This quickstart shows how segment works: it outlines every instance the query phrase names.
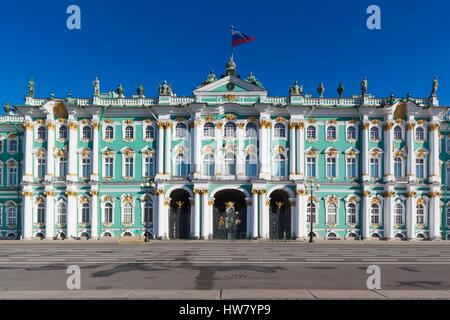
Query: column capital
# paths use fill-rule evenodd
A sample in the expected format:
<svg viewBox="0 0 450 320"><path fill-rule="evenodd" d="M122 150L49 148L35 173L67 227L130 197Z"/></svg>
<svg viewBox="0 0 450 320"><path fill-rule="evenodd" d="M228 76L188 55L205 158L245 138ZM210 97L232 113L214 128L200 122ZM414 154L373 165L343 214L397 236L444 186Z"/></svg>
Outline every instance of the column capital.
<svg viewBox="0 0 450 320"><path fill-rule="evenodd" d="M429 131L439 131L440 125L439 123L431 123L430 125L429 123L428 130Z"/></svg>
<svg viewBox="0 0 450 320"><path fill-rule="evenodd" d="M53 121L48 121L48 119L46 122L46 126L48 130L54 130L55 128L55 122Z"/></svg>
<svg viewBox="0 0 450 320"><path fill-rule="evenodd" d="M394 122L392 121L387 121L384 125L384 130L387 131L388 131L392 129L394 125Z"/></svg>
<svg viewBox="0 0 450 320"><path fill-rule="evenodd" d="M24 191L20 193L22 194L21 195L24 197L31 197L33 193L28 191Z"/></svg>
<svg viewBox="0 0 450 320"><path fill-rule="evenodd" d="M164 190L162 189L156 189L155 193L159 196L159 195L163 195L164 194Z"/></svg>
<svg viewBox="0 0 450 320"><path fill-rule="evenodd" d="M397 194L393 191L386 191L388 192L384 192L383 195L383 196L387 198L392 197L393 197Z"/></svg>
<svg viewBox="0 0 450 320"><path fill-rule="evenodd" d="M262 194L266 193L266 190L264 189L257 189L255 188L251 190L252 194L262 195Z"/></svg>
<svg viewBox="0 0 450 320"><path fill-rule="evenodd" d="M405 194L406 197L409 198L415 198L417 193L418 192L412 191L407 191Z"/></svg>
<svg viewBox="0 0 450 320"><path fill-rule="evenodd" d="M24 122L22 126L23 126L24 129L28 131L29 130L30 132L33 128L33 125L31 121L26 121L28 122Z"/></svg>
<svg viewBox="0 0 450 320"><path fill-rule="evenodd" d="M367 190L366 190L362 192L362 195L365 197L369 197L371 194L371 192Z"/></svg>
<svg viewBox="0 0 450 320"><path fill-rule="evenodd" d="M44 196L48 198L50 197L54 197L55 196L55 192L53 190L49 190L44 192Z"/></svg>
<svg viewBox="0 0 450 320"><path fill-rule="evenodd" d="M407 131L409 131L413 129L414 129L414 128L416 125L417 124L413 121L409 121L411 122L407 122L406 127Z"/></svg>

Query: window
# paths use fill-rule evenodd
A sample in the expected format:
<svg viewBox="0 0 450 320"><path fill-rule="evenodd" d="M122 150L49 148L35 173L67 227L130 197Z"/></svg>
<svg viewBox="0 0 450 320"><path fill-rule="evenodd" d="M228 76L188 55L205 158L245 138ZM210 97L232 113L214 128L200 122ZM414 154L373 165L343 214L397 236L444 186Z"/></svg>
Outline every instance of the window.
<svg viewBox="0 0 450 320"><path fill-rule="evenodd" d="M347 208L347 223L350 224L356 224L356 206L354 203L350 203Z"/></svg>
<svg viewBox="0 0 450 320"><path fill-rule="evenodd" d="M420 204L416 206L416 223L419 224L424 224L424 220L425 214L424 206Z"/></svg>
<svg viewBox="0 0 450 320"><path fill-rule="evenodd" d="M155 175L154 168L154 158L152 157L146 156L148 157L144 157L144 177L151 177Z"/></svg>
<svg viewBox="0 0 450 320"><path fill-rule="evenodd" d="M130 203L126 203L123 208L124 212L123 213L123 223L126 224L132 224L133 220L133 208L131 204Z"/></svg>
<svg viewBox="0 0 450 320"><path fill-rule="evenodd" d="M286 136L286 132L285 125L281 123L276 123L274 127L274 134L275 138L285 138Z"/></svg>
<svg viewBox="0 0 450 320"><path fill-rule="evenodd" d="M214 156L210 154L206 154L208 155L205 155L203 163L203 171L205 176L214 176L215 174L215 165Z"/></svg>
<svg viewBox="0 0 450 320"><path fill-rule="evenodd" d="M446 146L447 153L450 153L450 137L447 137Z"/></svg>
<svg viewBox="0 0 450 320"><path fill-rule="evenodd" d="M332 204L328 206L327 211L327 225L336 225L337 223L337 206L334 204Z"/></svg>
<svg viewBox="0 0 450 320"><path fill-rule="evenodd" d="M356 134L356 128L353 126L349 126L347 129L347 140L355 140L357 139Z"/></svg>
<svg viewBox="0 0 450 320"><path fill-rule="evenodd" d="M307 177L316 177L316 157L307 157Z"/></svg>
<svg viewBox="0 0 450 320"><path fill-rule="evenodd" d="M258 129L256 124L252 122L250 124L249 122L246 126L245 133L246 131L246 138L257 138Z"/></svg>
<svg viewBox="0 0 450 320"><path fill-rule="evenodd" d="M415 134L416 141L424 141L425 139L425 132L423 128L424 127L417 127L415 133Z"/></svg>
<svg viewBox="0 0 450 320"><path fill-rule="evenodd" d="M235 175L236 173L235 159L235 155L232 153L227 153L225 156L225 162L224 160L225 167L224 174L227 175Z"/></svg>
<svg viewBox="0 0 450 320"><path fill-rule="evenodd" d="M90 207L88 203L83 203L82 206L81 219L81 223L89 223L90 219Z"/></svg>
<svg viewBox="0 0 450 320"><path fill-rule="evenodd" d="M57 212L57 224L66 224L67 211L67 207L66 207L65 203L61 202L58 203Z"/></svg>
<svg viewBox="0 0 450 320"><path fill-rule="evenodd" d="M45 177L46 169L46 161L44 157L40 157L42 158L37 158L37 177L38 179L42 179Z"/></svg>
<svg viewBox="0 0 450 320"><path fill-rule="evenodd" d="M316 138L316 130L315 126L310 126L312 125L308 126L306 132L306 136L307 140L316 140L317 136Z"/></svg>
<svg viewBox="0 0 450 320"><path fill-rule="evenodd" d="M82 130L82 140L86 140L88 141L92 139L92 130L90 126L84 126Z"/></svg>
<svg viewBox="0 0 450 320"><path fill-rule="evenodd" d="M145 139L154 139L155 137L155 130L153 126L149 125L147 127L146 125L145 132Z"/></svg>
<svg viewBox="0 0 450 320"><path fill-rule="evenodd" d="M235 124L231 122L227 122L225 125L225 129L224 134L225 137L236 137L236 126Z"/></svg>
<svg viewBox="0 0 450 320"><path fill-rule="evenodd" d="M113 223L113 207L112 203L108 202L106 202L104 208L104 219L103 219L105 224L109 224Z"/></svg>
<svg viewBox="0 0 450 320"><path fill-rule="evenodd" d="M371 224L379 224L380 222L380 209L378 204L372 204L371 207L370 215L371 217Z"/></svg>
<svg viewBox="0 0 450 320"><path fill-rule="evenodd" d="M401 127L397 125L397 126L394 127L394 140L402 140L402 131Z"/></svg>
<svg viewBox="0 0 450 320"><path fill-rule="evenodd" d="M89 156L87 156L82 158L82 178L90 178L91 172L91 160Z"/></svg>
<svg viewBox="0 0 450 320"><path fill-rule="evenodd" d="M307 223L311 223L311 214L313 219L313 224L317 223L316 210L316 205L314 203L308 202L307 207Z"/></svg>
<svg viewBox="0 0 450 320"><path fill-rule="evenodd" d="M336 164L337 160L336 157L327 157L326 162L326 163L327 178L336 178Z"/></svg>
<svg viewBox="0 0 450 320"><path fill-rule="evenodd" d="M399 178L403 177L403 162L402 158L398 157L395 157L394 160L394 174L395 178Z"/></svg>
<svg viewBox="0 0 450 320"><path fill-rule="evenodd" d="M134 176L134 158L131 156L126 156L124 159L124 177L131 178Z"/></svg>
<svg viewBox="0 0 450 320"><path fill-rule="evenodd" d="M3 208L4 207L0 206L0 225L3 225Z"/></svg>
<svg viewBox="0 0 450 320"><path fill-rule="evenodd" d="M150 224L153 220L153 205L151 201L146 201L144 205L144 217L143 215L144 221L142 222Z"/></svg>
<svg viewBox="0 0 450 320"><path fill-rule="evenodd" d="M215 128L214 124L210 123L206 123L204 126L203 131L204 137L214 137L215 135Z"/></svg>
<svg viewBox="0 0 450 320"><path fill-rule="evenodd" d="M326 131L326 139L329 140L336 140L337 136L337 130L335 126L328 126L327 130Z"/></svg>
<svg viewBox="0 0 450 320"><path fill-rule="evenodd" d="M184 138L186 137L186 133L187 129L185 124L181 123L180 123L176 125L175 134L176 137L179 138Z"/></svg>
<svg viewBox="0 0 450 320"><path fill-rule="evenodd" d="M129 140L133 140L134 138L134 130L133 126L130 125L125 128L125 139Z"/></svg>
<svg viewBox="0 0 450 320"><path fill-rule="evenodd" d="M185 157L183 153L180 153L176 155L174 164L175 166L174 175L177 176L186 176L187 174L187 165L185 162Z"/></svg>
<svg viewBox="0 0 450 320"><path fill-rule="evenodd" d="M14 186L18 184L18 176L17 165L14 163L10 163L8 167L8 185L10 186Z"/></svg>
<svg viewBox="0 0 450 320"><path fill-rule="evenodd" d="M286 176L286 159L284 155L282 154L278 154L275 156L274 175L276 177L282 177Z"/></svg>
<svg viewBox="0 0 450 320"><path fill-rule="evenodd" d="M18 147L18 143L16 139L10 139L9 142L8 147L9 153L13 154L16 153L17 153Z"/></svg>
<svg viewBox="0 0 450 320"><path fill-rule="evenodd" d="M380 177L380 159L378 158L370 158L370 177L374 179L379 179Z"/></svg>
<svg viewBox="0 0 450 320"><path fill-rule="evenodd" d="M13 205L9 205L7 208L7 224L10 225L16 225L17 223L17 208Z"/></svg>
<svg viewBox="0 0 450 320"><path fill-rule="evenodd" d="M112 156L108 156L104 158L104 177L107 178L113 178L114 174L114 159Z"/></svg>
<svg viewBox="0 0 450 320"><path fill-rule="evenodd" d="M62 125L59 127L58 136L60 140L66 140L68 137L68 130L66 125Z"/></svg>
<svg viewBox="0 0 450 320"><path fill-rule="evenodd" d="M425 175L425 160L422 158L416 158L416 177L419 179L424 179Z"/></svg>
<svg viewBox="0 0 450 320"><path fill-rule="evenodd" d="M449 204L447 204L446 215L446 223L447 227L450 227L450 208Z"/></svg>
<svg viewBox="0 0 450 320"><path fill-rule="evenodd" d="M0 139L0 153L4 152L3 151L3 146L4 144L2 139Z"/></svg>
<svg viewBox="0 0 450 320"><path fill-rule="evenodd" d="M378 127L372 127L370 130L370 140L376 141L380 140L380 131Z"/></svg>
<svg viewBox="0 0 450 320"><path fill-rule="evenodd" d="M37 223L41 224L45 223L45 208L43 203L39 203L37 207Z"/></svg>
<svg viewBox="0 0 450 320"><path fill-rule="evenodd" d="M0 162L0 188L4 187L3 186L3 163ZM0 224L1 226L1 221Z"/></svg>
<svg viewBox="0 0 450 320"><path fill-rule="evenodd" d="M356 157L348 157L346 160L346 170L347 178L350 179L356 179L357 177Z"/></svg>
<svg viewBox="0 0 450 320"><path fill-rule="evenodd" d="M43 141L46 139L46 128L43 126L39 126L37 130L37 138L38 140Z"/></svg>
<svg viewBox="0 0 450 320"><path fill-rule="evenodd" d="M447 162L446 175L447 186L448 185L450 185L450 162Z"/></svg>
<svg viewBox="0 0 450 320"><path fill-rule="evenodd" d="M248 177L257 177L257 159L256 155L247 155L245 159L245 175Z"/></svg>
<svg viewBox="0 0 450 320"><path fill-rule="evenodd" d="M105 132L105 139L108 140L113 140L114 138L114 130L113 126L108 125L107 127L106 125Z"/></svg>
<svg viewBox="0 0 450 320"><path fill-rule="evenodd" d="M67 167L68 161L67 163L67 158L63 156L63 157L58 158L58 177L61 179L65 178L67 175Z"/></svg>
<svg viewBox="0 0 450 320"><path fill-rule="evenodd" d="M404 223L403 220L403 207L400 203L396 203L394 209L394 224L398 224L401 225Z"/></svg>

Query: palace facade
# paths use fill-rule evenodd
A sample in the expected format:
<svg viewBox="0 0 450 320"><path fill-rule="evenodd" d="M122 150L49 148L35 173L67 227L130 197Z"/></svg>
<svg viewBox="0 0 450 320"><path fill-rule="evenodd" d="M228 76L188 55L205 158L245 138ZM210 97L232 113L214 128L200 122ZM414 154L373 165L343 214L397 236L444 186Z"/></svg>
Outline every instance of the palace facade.
<svg viewBox="0 0 450 320"><path fill-rule="evenodd" d="M180 239L305 239L311 231L319 238L394 239L450 239L450 199L447 195L450 183L450 133L447 108L438 106L437 79L433 81L432 92L428 98L415 98L408 94L405 98L377 98L368 93L368 80L362 80L360 94L344 98L344 86L339 85L336 98L324 97L325 87L320 83L317 98L303 92L303 87L296 82L285 97L272 97L252 73L245 80L237 75L235 62L229 59L224 76L218 78L212 71L189 97L177 97L167 81L158 87L158 97L147 98L141 84L134 95L126 97L121 84L115 91L101 92L99 79L93 82L93 97L80 99L69 95L64 98L34 98L34 81L30 81L24 105L5 106L6 115L0 117L0 237L15 239L101 239L107 237L142 236L146 231L151 238Z"/></svg>

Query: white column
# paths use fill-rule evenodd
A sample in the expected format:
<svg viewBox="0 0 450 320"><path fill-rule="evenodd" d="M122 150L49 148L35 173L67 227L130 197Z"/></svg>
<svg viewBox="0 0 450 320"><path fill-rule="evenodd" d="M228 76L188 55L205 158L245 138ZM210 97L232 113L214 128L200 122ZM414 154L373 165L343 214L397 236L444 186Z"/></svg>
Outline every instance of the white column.
<svg viewBox="0 0 450 320"><path fill-rule="evenodd" d="M384 134L384 164L385 168L384 175L384 181L389 182L393 181L394 179L393 168L393 130L392 130L394 123L390 120L385 123Z"/></svg>
<svg viewBox="0 0 450 320"><path fill-rule="evenodd" d="M407 133L406 131L407 137L406 136L407 144L407 149L408 153L407 158L407 176L408 182L414 182L416 174L415 173L415 160L414 139L414 129L415 125L413 117L412 117L408 123L406 125Z"/></svg>
<svg viewBox="0 0 450 320"><path fill-rule="evenodd" d="M77 237L77 212L78 214L77 205L77 201L76 192L72 191L67 191L68 200L67 217L67 238L70 239L73 237Z"/></svg>
<svg viewBox="0 0 450 320"><path fill-rule="evenodd" d="M98 181L99 175L99 124L97 120L92 123L93 127L93 158L92 156L93 162L93 168L91 178L92 181Z"/></svg>
<svg viewBox="0 0 450 320"><path fill-rule="evenodd" d="M55 194L53 190L49 190L44 192L45 198L45 208L45 212L46 238L49 239L53 239L54 235L54 226L55 222L54 217L55 216L54 209L54 194Z"/></svg>
<svg viewBox="0 0 450 320"><path fill-rule="evenodd" d="M305 155L304 126L304 122L300 122L297 132L297 142L298 148L297 155L297 173L300 179L304 178L305 174L305 167L304 163L305 159Z"/></svg>
<svg viewBox="0 0 450 320"><path fill-rule="evenodd" d="M49 121L51 122L47 122L47 149L46 170L46 176L44 180L49 181L53 180L54 174L54 159L55 137L55 126L54 122Z"/></svg>
<svg viewBox="0 0 450 320"><path fill-rule="evenodd" d="M253 203L252 198L245 198L247 206L246 209L246 234L247 238L252 238L253 230L253 225L252 227L253 221Z"/></svg>
<svg viewBox="0 0 450 320"><path fill-rule="evenodd" d="M201 235L202 239L208 239L213 236L212 235L213 231L214 230L210 229L212 216L210 209L209 211L210 206L208 206L208 193L206 189L202 192L201 196L202 202L201 216L202 214L202 222L201 229L202 227Z"/></svg>
<svg viewBox="0 0 450 320"><path fill-rule="evenodd" d="M411 240L415 238L415 234L416 216L416 192L414 191L414 187L410 187L406 193L407 200L406 203L406 221L407 235L407 239L411 239Z"/></svg>
<svg viewBox="0 0 450 320"><path fill-rule="evenodd" d="M215 161L215 171L216 175L220 177L222 174L223 169L222 156L221 149L222 151L223 137L223 133L222 128L223 124L219 122L218 122L215 127L216 146L215 151L215 157L214 155Z"/></svg>
<svg viewBox="0 0 450 320"><path fill-rule="evenodd" d="M202 174L201 171L201 165L202 161L201 154L201 143L203 135L203 123L201 119L195 119L194 122L194 128L193 132L194 136L193 142L194 140L193 155L194 153L193 166L193 173L194 178L200 178Z"/></svg>
<svg viewBox="0 0 450 320"><path fill-rule="evenodd" d="M171 133L171 123L170 123L166 126L165 131L165 149L164 153L165 161L165 170L164 174L167 176L171 176L171 142L172 138ZM186 158L189 155L185 155Z"/></svg>
<svg viewBox="0 0 450 320"><path fill-rule="evenodd" d="M259 237L258 219L259 211L259 199L258 194L259 190L253 189L252 192L252 201L253 205L252 210L253 208L252 221L252 229L251 236L254 240L255 239Z"/></svg>
<svg viewBox="0 0 450 320"><path fill-rule="evenodd" d="M430 205L429 212L429 236L431 240L441 240L441 234L440 230L441 224L441 216L440 203L439 205L441 193L436 188L432 188L432 190L429 195L430 196L429 207Z"/></svg>
<svg viewBox="0 0 450 320"><path fill-rule="evenodd" d="M198 190L194 190L194 208L195 212L194 217L194 237L195 239L199 239L200 237L200 206L201 208L200 199L200 192L199 194Z"/></svg>
<svg viewBox="0 0 450 320"><path fill-rule="evenodd" d="M245 123L241 122L237 124L237 137L236 168L236 172L238 177L242 177L245 176L245 167L244 162L245 158L244 151L245 129L244 131L245 125Z"/></svg>
<svg viewBox="0 0 450 320"><path fill-rule="evenodd" d="M270 179L269 165L268 160L268 154L270 146L268 136L268 131L271 124L269 120L260 120L259 141L259 151L260 173L259 175L260 179L266 179L266 180Z"/></svg>
<svg viewBox="0 0 450 320"><path fill-rule="evenodd" d="M33 236L32 233L33 218L32 197L32 192L30 191L25 191L23 192L22 193L22 203L24 204L23 209L23 229L22 233L24 239L31 240Z"/></svg>
<svg viewBox="0 0 450 320"><path fill-rule="evenodd" d="M97 240L99 236L98 231L99 220L98 215L98 191L94 190L91 193L91 239L96 240Z"/></svg>
<svg viewBox="0 0 450 320"><path fill-rule="evenodd" d="M305 190L303 189L298 189L297 192L296 221L296 237L299 239L305 239L307 234L307 213L305 209L306 208L305 201Z"/></svg>
<svg viewBox="0 0 450 320"><path fill-rule="evenodd" d="M370 177L369 172L369 153L368 155L369 149L368 143L369 139L369 123L367 122L363 122L362 127L362 176L362 180L364 181L368 181Z"/></svg>
<svg viewBox="0 0 450 320"><path fill-rule="evenodd" d="M429 124L428 128L429 132L430 154L430 167L429 165L430 171L429 178L430 182L434 182L441 183L441 174L439 168L439 123L433 123L435 122Z"/></svg>
<svg viewBox="0 0 450 320"><path fill-rule="evenodd" d="M291 239L295 239L299 236L297 236L297 231L296 224L297 226L296 219L296 200L291 198L289 200L290 206L290 210L291 228L290 232L291 234Z"/></svg>
<svg viewBox="0 0 450 320"><path fill-rule="evenodd" d="M296 165L297 161L296 160L296 129L297 123L290 122L289 126L290 130L289 133L290 151L289 158L290 170L290 174L291 180L297 174Z"/></svg>
<svg viewBox="0 0 450 320"><path fill-rule="evenodd" d="M165 220L164 213L164 193L163 189L158 189L156 190L157 198L157 218L154 224L156 227L156 237L162 239L163 239L165 235L164 228L164 218Z"/></svg>
<svg viewBox="0 0 450 320"><path fill-rule="evenodd" d="M363 198L362 213L362 217L361 234L363 239L369 239L370 235L370 191L365 190L367 191L363 191Z"/></svg>
<svg viewBox="0 0 450 320"><path fill-rule="evenodd" d="M33 136L33 123L30 121L26 121L23 125L25 131L24 150L24 154L23 154L25 166L24 167L24 174L23 181L28 182L32 182L32 172L33 174L32 165L32 160L33 154L32 156Z"/></svg>
<svg viewBox="0 0 450 320"><path fill-rule="evenodd" d="M157 175L162 175L164 172L164 125L160 122L158 122L157 127L158 125L157 136L158 134L157 153Z"/></svg>
<svg viewBox="0 0 450 320"><path fill-rule="evenodd" d="M261 199L261 238L265 239L269 239L270 238L269 231L269 216L270 202L270 198L264 194L260 197Z"/></svg>
<svg viewBox="0 0 450 320"><path fill-rule="evenodd" d="M393 236L393 232L394 216L393 212L394 208L394 197L395 193L388 188L384 194L384 204L383 208L384 226L384 236L387 240L392 238Z"/></svg>
<svg viewBox="0 0 450 320"><path fill-rule="evenodd" d="M69 124L69 152L68 167L69 171L68 176L68 180L71 181L76 182L78 179L78 159L77 155L78 135L78 125L75 121L71 121Z"/></svg>

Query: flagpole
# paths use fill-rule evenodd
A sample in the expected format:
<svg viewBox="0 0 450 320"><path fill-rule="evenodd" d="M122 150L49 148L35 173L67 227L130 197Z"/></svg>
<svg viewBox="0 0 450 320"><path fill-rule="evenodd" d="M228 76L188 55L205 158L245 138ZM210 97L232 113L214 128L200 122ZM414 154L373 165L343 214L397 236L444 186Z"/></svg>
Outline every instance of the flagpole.
<svg viewBox="0 0 450 320"><path fill-rule="evenodd" d="M230 26L231 36L231 40L230 44L231 48L231 60L234 60L233 43L233 38L232 40L233 35L234 27L233 25Z"/></svg>

